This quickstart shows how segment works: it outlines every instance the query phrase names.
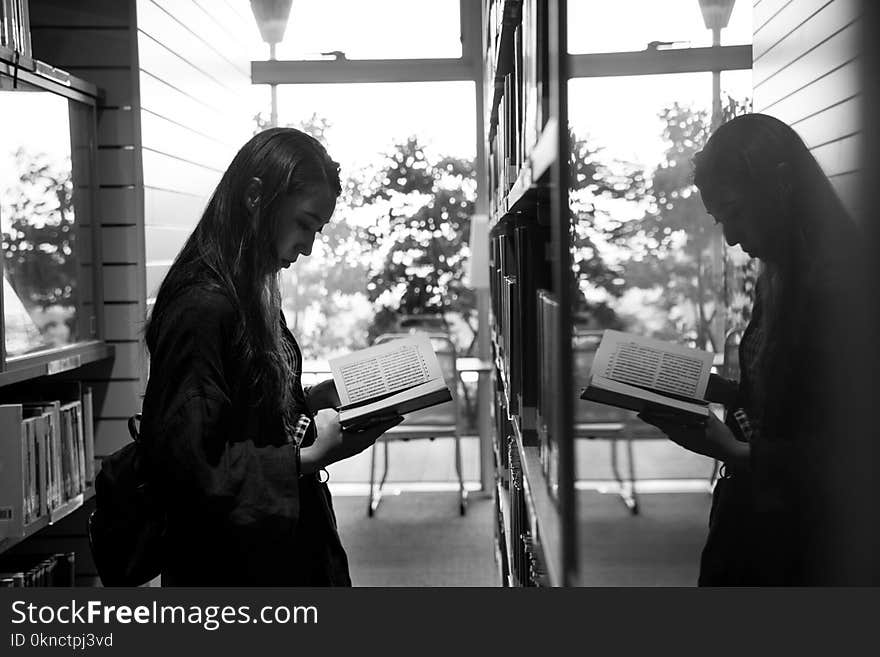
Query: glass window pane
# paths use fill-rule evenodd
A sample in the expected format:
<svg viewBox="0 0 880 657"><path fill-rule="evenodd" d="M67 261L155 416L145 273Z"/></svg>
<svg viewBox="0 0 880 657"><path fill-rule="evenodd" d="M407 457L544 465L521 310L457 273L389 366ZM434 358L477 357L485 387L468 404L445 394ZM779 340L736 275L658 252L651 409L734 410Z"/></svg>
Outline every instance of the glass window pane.
<svg viewBox="0 0 880 657"><path fill-rule="evenodd" d="M332 156L342 165L343 175L349 170L357 170L374 163L394 142L416 134L429 150L473 159L476 153L475 88L473 82L416 82L418 83L279 85L278 90L279 125L300 124L315 116L325 120L328 126L323 137Z"/></svg>
<svg viewBox="0 0 880 657"><path fill-rule="evenodd" d="M453 58L461 57L459 0L324 0L317 2L310 0L294 0L284 38L276 49L276 59L322 59L322 52L342 51L348 59ZM267 46L259 41L258 29L253 21L252 30L257 47L256 59L265 59ZM235 0L243 5L242 10L251 15L249 1Z"/></svg>
<svg viewBox="0 0 880 657"><path fill-rule="evenodd" d="M574 227L573 252L577 282L575 314L574 359L575 388L583 388L602 329L612 328L711 350L721 358L734 300L726 298L724 272L732 263L746 271L740 258L725 253L721 234L705 210L692 182L692 159L709 134L712 106L712 73L577 79L569 83L569 120L575 143L573 163L576 167L570 199ZM643 479L686 479L701 486L711 471L711 463L666 441L636 442L634 449ZM605 446L591 441L577 441L576 477L580 480L606 480L613 477ZM634 433L651 430L631 412L579 399L574 405L577 423L626 422ZM751 94L751 71L734 71L721 73L723 107L729 97L744 103Z"/></svg>
<svg viewBox="0 0 880 657"><path fill-rule="evenodd" d="M324 141L331 156L340 163L343 189L332 221L317 238L312 253L281 272L283 309L288 323L299 340L304 354L304 383L312 383L326 377L326 359L367 346L380 334L419 328L447 332L462 355L473 344L477 329L476 298L468 284L469 230L476 197L476 177L472 166L476 152L476 89L472 82L279 86L279 124L304 127ZM475 377L464 380L458 403L466 426L476 427L477 382ZM333 477L344 476L352 467L336 464Z"/></svg>
<svg viewBox="0 0 880 657"><path fill-rule="evenodd" d="M653 41L674 42L669 47L681 48L712 46L712 33L706 28L697 0L616 0L612 3L605 0L575 0L568 3L568 44L570 53L588 53L638 51L643 50ZM752 43L752 3L748 0L738 0L735 4L727 27L721 31L721 45L746 44Z"/></svg>
<svg viewBox="0 0 880 657"><path fill-rule="evenodd" d="M3 292L6 349L8 357L73 343L82 338L78 321L80 297L76 252L76 219L82 206L74 201L80 196L87 197L89 193L78 193L88 182L74 179L73 160L77 160L77 170L87 175L89 168L88 150L71 147L71 124L82 124L76 103L54 94L20 84L18 91L0 90L0 111L6 124L16 129L0 131L0 220L4 261Z"/></svg>
<svg viewBox="0 0 880 657"><path fill-rule="evenodd" d="M477 191L472 167L476 146L475 87L471 82L420 83L280 86L278 90L279 124L308 127L326 143L329 154L340 163L344 190L333 219L316 241L311 257L301 259L282 273L284 307L289 324L295 329L306 358L320 360L366 346L376 333L389 329L387 321L410 308L416 313L436 306L440 299L452 308L448 320L462 336L456 345L467 347L473 335L458 310L463 304L456 291L467 261L468 222Z"/></svg>

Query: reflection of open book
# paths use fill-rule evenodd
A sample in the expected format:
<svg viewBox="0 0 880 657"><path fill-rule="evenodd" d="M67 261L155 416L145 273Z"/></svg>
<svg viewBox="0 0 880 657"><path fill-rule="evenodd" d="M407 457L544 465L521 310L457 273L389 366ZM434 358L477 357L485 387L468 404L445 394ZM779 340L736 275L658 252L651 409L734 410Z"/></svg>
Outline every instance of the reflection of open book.
<svg viewBox="0 0 880 657"><path fill-rule="evenodd" d="M606 329L594 358L587 387L582 391L581 398L623 408L639 411L655 410L707 417L709 413L708 403L704 398L713 358L711 353L636 335Z"/></svg>
<svg viewBox="0 0 880 657"><path fill-rule="evenodd" d="M339 420L344 428L363 426L384 417L403 414L452 400L436 355L426 334L416 334L411 337L397 339L328 361L340 398Z"/></svg>

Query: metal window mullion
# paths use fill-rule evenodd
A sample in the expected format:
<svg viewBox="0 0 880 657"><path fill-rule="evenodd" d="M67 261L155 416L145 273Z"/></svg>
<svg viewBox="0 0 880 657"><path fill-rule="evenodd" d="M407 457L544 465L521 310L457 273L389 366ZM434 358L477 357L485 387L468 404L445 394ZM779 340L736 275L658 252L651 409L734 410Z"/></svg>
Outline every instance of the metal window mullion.
<svg viewBox="0 0 880 657"><path fill-rule="evenodd" d="M606 77L704 72L711 72L715 70L747 70L752 68L752 45L736 45L699 48L587 54L569 54L569 78Z"/></svg>

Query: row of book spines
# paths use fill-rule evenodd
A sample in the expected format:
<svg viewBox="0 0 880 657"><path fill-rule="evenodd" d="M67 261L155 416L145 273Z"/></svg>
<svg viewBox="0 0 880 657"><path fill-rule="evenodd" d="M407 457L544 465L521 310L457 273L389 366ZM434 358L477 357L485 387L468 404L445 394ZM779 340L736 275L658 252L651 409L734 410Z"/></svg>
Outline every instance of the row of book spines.
<svg viewBox="0 0 880 657"><path fill-rule="evenodd" d="M559 309L556 295L550 290L549 267L546 260L546 249L550 236L537 215L507 230L497 230L492 239L490 251L490 286L492 290L491 321L494 341L501 363L499 405L518 415L522 429L535 429L546 476L555 471L553 441L559 430L556 420L554 400L558 394L557 363L554 351L559 319Z"/></svg>
<svg viewBox="0 0 880 657"><path fill-rule="evenodd" d="M59 401L0 405L3 421L3 441L0 445L0 460L11 484L3 487L4 493L0 503L0 519L14 525L20 522L20 529L41 518L83 492L94 480L94 437L92 424L91 391L87 389L81 399L63 403ZM20 444L14 445L6 433L20 436Z"/></svg>
<svg viewBox="0 0 880 657"><path fill-rule="evenodd" d="M0 45L18 53L29 59L32 55L29 14L28 7L28 0L0 0Z"/></svg>
<svg viewBox="0 0 880 657"><path fill-rule="evenodd" d="M550 286L549 271L545 257L550 231L541 224L539 216L493 236L490 251L490 285L492 293L492 314L493 330L504 372L511 412L520 413L520 406L534 408L538 395L538 380L540 372L537 309L539 291ZM543 211L539 205L538 216Z"/></svg>
<svg viewBox="0 0 880 657"><path fill-rule="evenodd" d="M26 555L10 558L0 559L0 588L35 587L65 587L74 586L76 569L75 562L75 551L44 556L40 555Z"/></svg>
<svg viewBox="0 0 880 657"><path fill-rule="evenodd" d="M509 437L508 446L510 469L510 482L509 487L511 520L509 528L513 552L510 567L514 585L528 587L541 586L545 580L545 570L542 563L540 549L532 530L533 525L526 496L523 470L518 448L513 437Z"/></svg>
<svg viewBox="0 0 880 657"><path fill-rule="evenodd" d="M543 82L546 75L546 62L539 57L543 19L538 9L539 0L525 0L520 12L515 15L515 26L507 26L511 36L503 43L511 52L499 57L497 53L489 53L489 62L510 60L511 67L499 66L498 70L487 69L487 96L486 101L489 112L487 119L487 130L489 146L489 187L496 202L492 209L497 210L497 202L504 198L515 183L546 121L548 100ZM498 38L498 48L502 44Z"/></svg>
<svg viewBox="0 0 880 657"><path fill-rule="evenodd" d="M496 411L495 416L496 427L493 442L493 448L495 463L495 471L497 476L504 488L507 488L509 484L509 468L507 444L506 437L512 434L512 428L510 422L505 413ZM496 408L503 408L502 390L496 389Z"/></svg>

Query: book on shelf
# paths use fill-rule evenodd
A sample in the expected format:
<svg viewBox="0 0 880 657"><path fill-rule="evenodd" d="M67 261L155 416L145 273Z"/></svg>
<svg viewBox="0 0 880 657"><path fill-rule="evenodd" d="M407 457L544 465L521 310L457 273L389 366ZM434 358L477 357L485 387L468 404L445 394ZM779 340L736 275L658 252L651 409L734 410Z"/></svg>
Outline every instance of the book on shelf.
<svg viewBox="0 0 880 657"><path fill-rule="evenodd" d="M613 330L605 330L593 360L587 386L582 392L580 398L636 411L656 411L681 415L683 421L708 417L710 410L705 394L713 361L713 353L637 335Z"/></svg>
<svg viewBox="0 0 880 657"><path fill-rule="evenodd" d="M402 415L452 400L452 395L443 376L443 372L428 335L422 332L380 344L328 361L341 403L338 409L340 423L345 429L356 430L396 415Z"/></svg>
<svg viewBox="0 0 880 657"><path fill-rule="evenodd" d="M22 404L0 404L0 435L4 438L0 443L0 528L0 537L21 537L28 526L48 512L48 492L45 485L48 469L48 416L30 417Z"/></svg>
<svg viewBox="0 0 880 657"><path fill-rule="evenodd" d="M76 570L75 559L75 552L47 554L37 553L6 555L0 556L0 588L7 587L65 587L74 586Z"/></svg>
<svg viewBox="0 0 880 657"><path fill-rule="evenodd" d="M85 480L88 485L93 484L95 480L96 468L94 443L95 445L94 430L93 403L93 395L91 387L84 387L81 397L82 405L82 414L85 468Z"/></svg>
<svg viewBox="0 0 880 657"><path fill-rule="evenodd" d="M0 45L10 50L16 51L23 57L28 58L32 56L29 12L27 0L0 0Z"/></svg>
<svg viewBox="0 0 880 657"><path fill-rule="evenodd" d="M84 422L84 405L81 399L63 402L32 399L28 401L0 403L0 435L9 438L0 442L0 536L21 537L32 523L44 517L84 491L89 480L87 473L87 449L93 456L93 438L86 428L92 421ZM91 412L90 400L86 408Z"/></svg>

